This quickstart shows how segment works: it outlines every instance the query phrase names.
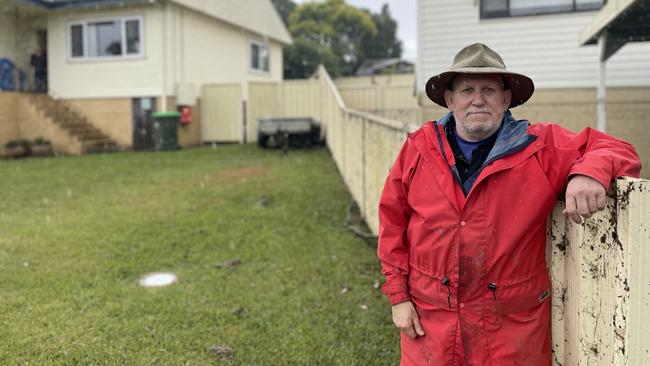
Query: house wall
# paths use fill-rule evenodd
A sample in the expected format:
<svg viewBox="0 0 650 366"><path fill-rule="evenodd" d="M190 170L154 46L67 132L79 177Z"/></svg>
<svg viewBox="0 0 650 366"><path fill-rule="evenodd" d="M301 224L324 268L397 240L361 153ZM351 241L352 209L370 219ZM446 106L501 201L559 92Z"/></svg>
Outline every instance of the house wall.
<svg viewBox="0 0 650 366"><path fill-rule="evenodd" d="M46 29L47 23L45 15L39 10L32 7L5 4L0 4L0 59L5 58L9 59L20 69L24 72L26 77L25 84L26 89L31 89L33 85L33 70L30 64L31 56L37 49L37 40L36 33L38 29Z"/></svg>
<svg viewBox="0 0 650 366"><path fill-rule="evenodd" d="M418 90L424 93L424 86L429 77L449 69L455 54L463 47L474 42L486 43L503 57L508 69L525 74L533 79L537 88L532 98L524 105L513 110L515 117L538 121L552 121L576 131L589 126L595 127L597 119L596 112L596 91L598 60L598 46L579 47L579 34L592 20L596 12L585 12L487 19L480 19L479 0L418 0ZM630 142L635 145L645 167L650 167L650 132L646 127L649 121L650 103L650 42L628 43L607 61L607 132ZM421 93L420 99L423 106L422 121L437 119L447 111L437 106ZM650 169L644 169L641 176L650 177Z"/></svg>
<svg viewBox="0 0 650 366"><path fill-rule="evenodd" d="M163 28L163 12L160 7L149 6L118 9L101 9L65 11L51 11L48 20L49 78L50 95L64 99L136 97L161 94L162 80L162 56L163 44L161 35ZM69 60L69 48L67 23L71 21L97 19L133 15L143 15L144 33L144 58L133 59L87 60L89 61Z"/></svg>
<svg viewBox="0 0 650 366"><path fill-rule="evenodd" d="M278 81L282 79L282 47L278 42L267 40L271 46L271 69L269 73L260 73L249 70L250 50L250 40L264 41L263 37L208 16L173 4L169 4L164 7L160 5L122 9L55 11L51 13L48 23L50 58L50 91L53 96L66 99L117 97L135 97L151 95L161 95L164 89L168 95L175 95L177 83L193 83L197 91L204 83L226 83L248 81ZM67 24L71 21L107 18L132 15L142 15L144 24L144 58L134 59L90 60L86 61L70 60L68 56Z"/></svg>
<svg viewBox="0 0 650 366"><path fill-rule="evenodd" d="M650 87L609 87L607 93L606 117L607 121L606 132L623 139L634 145L641 158L643 167L640 175L644 178L650 178L650 134L647 126L650 121ZM565 89L542 89L536 90L532 97L527 103L512 110L514 117L520 119L526 119L532 122L538 122L543 121L557 123L574 131L578 131L586 127L596 127L597 115L595 88L567 88ZM423 121L438 119L448 112L445 108L439 107L425 97L422 102L425 106L423 110Z"/></svg>
<svg viewBox="0 0 650 366"><path fill-rule="evenodd" d="M19 138L33 140L40 137L48 140L52 142L55 151L62 153L73 154L80 154L82 146L80 142L74 138L35 108L33 104L28 102L29 94L6 92L0 93L0 122L0 150L4 150L4 146L8 141Z"/></svg>
<svg viewBox="0 0 650 366"><path fill-rule="evenodd" d="M182 147L188 147L197 146L202 143L201 128L201 99L198 98L195 105L191 106L192 120L188 125L180 125L178 131L178 144ZM167 97L167 106L174 106L176 102L174 97ZM157 110L162 110L162 99L158 98L156 101L156 106Z"/></svg>
<svg viewBox="0 0 650 366"><path fill-rule="evenodd" d="M16 41L14 36L16 29L16 13L14 8L2 3L0 6L0 58L8 58L12 60L16 58Z"/></svg>
<svg viewBox="0 0 650 366"><path fill-rule="evenodd" d="M133 143L132 108L132 102L131 98L84 98L82 99L68 99L64 101L71 107L87 118L92 124L113 139L121 146L131 147Z"/></svg>
<svg viewBox="0 0 650 366"><path fill-rule="evenodd" d="M0 146L3 147L9 141L19 137L17 114L17 102L19 94L18 93L4 92L0 92L0 115Z"/></svg>
<svg viewBox="0 0 650 366"><path fill-rule="evenodd" d="M133 133L132 98L97 98L87 99L73 99L65 100L65 103L86 117L97 127L117 142L119 145L129 147L133 145ZM192 122L187 126L183 126L179 127L179 144L183 147L195 146L201 144L201 125L200 100L197 100L197 104L192 107ZM168 97L167 104L171 108L175 105L173 97ZM157 110L161 110L162 107L161 98L157 98Z"/></svg>
<svg viewBox="0 0 650 366"><path fill-rule="evenodd" d="M201 131L202 133L201 124L202 121L201 116L201 99L199 98L194 106L191 107L192 117L192 121L188 125L180 126L178 134L179 144L182 147L188 147L200 145L202 142Z"/></svg>
<svg viewBox="0 0 650 366"><path fill-rule="evenodd" d="M579 34L593 18L596 12L586 12L488 19L480 19L479 0L418 0L418 84L422 91L428 77L448 69L456 53L464 46L474 42L483 42L498 52L503 58L508 68L527 75L533 79L538 89L597 87L598 46L579 47ZM607 86L650 86L650 41L625 45L607 63Z"/></svg>
<svg viewBox="0 0 650 366"><path fill-rule="evenodd" d="M78 155L82 153L82 143L77 139L72 136L37 109L33 104L28 101L29 95L25 94L18 94L16 101L16 118L18 127L18 131L20 138L31 140L38 138L43 138L51 142L55 152L60 153Z"/></svg>
<svg viewBox="0 0 650 366"><path fill-rule="evenodd" d="M96 126L124 146L132 146L132 122L131 97L157 96L161 101L163 93L168 96L166 105L161 104L158 110L176 110L177 91L181 85L191 85L197 98L193 107L193 122L179 131L179 139L182 147L201 143L201 118L199 102L201 85L220 83L244 83L243 98L247 95L246 81L281 81L283 72L282 44L192 10L168 3L168 4L121 9L53 11L48 19L50 72L50 94L56 98L63 99L85 116ZM137 15L143 16L144 34L144 57L139 59L73 61L68 59L68 26L69 21L107 18ZM268 42L271 52L269 73L261 73L249 69L251 40Z"/></svg>
<svg viewBox="0 0 650 366"><path fill-rule="evenodd" d="M174 93L173 89L177 83L193 83L198 92L203 84L218 83L241 83L247 81L281 81L283 73L282 45L275 41L267 39L271 52L269 73L263 73L250 69L250 43L252 39L261 42L266 41L263 37L200 13L177 6L170 6L169 34L170 44L169 50L170 54L168 66L169 71L168 80L175 80L176 83L169 83L167 92Z"/></svg>

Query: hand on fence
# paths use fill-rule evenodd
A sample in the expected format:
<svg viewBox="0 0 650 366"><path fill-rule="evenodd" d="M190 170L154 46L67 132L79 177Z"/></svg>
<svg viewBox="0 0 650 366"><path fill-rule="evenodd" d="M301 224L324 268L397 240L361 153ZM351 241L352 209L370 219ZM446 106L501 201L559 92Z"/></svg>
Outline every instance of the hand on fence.
<svg viewBox="0 0 650 366"><path fill-rule="evenodd" d="M414 306L411 301L407 301L392 306L392 315L395 326L405 335L410 338L414 338L417 336L423 336L424 332L419 321L419 318Z"/></svg>
<svg viewBox="0 0 650 366"><path fill-rule="evenodd" d="M578 224L582 223L582 218L589 218L594 213L606 207L606 190L600 182L590 177L582 175L575 175L570 180L567 186L566 193L566 209L562 212Z"/></svg>

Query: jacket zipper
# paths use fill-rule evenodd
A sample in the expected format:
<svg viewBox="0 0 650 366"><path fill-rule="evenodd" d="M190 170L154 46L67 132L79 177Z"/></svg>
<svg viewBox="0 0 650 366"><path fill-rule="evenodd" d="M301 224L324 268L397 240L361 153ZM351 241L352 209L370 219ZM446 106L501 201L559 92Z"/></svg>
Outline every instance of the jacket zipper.
<svg viewBox="0 0 650 366"><path fill-rule="evenodd" d="M460 178L450 165L446 155L443 142L438 129L437 126L438 126L436 121L434 127L434 128L440 147L440 149L446 164L450 170L450 171L452 175L456 181L460 186L462 189L462 182Z"/></svg>

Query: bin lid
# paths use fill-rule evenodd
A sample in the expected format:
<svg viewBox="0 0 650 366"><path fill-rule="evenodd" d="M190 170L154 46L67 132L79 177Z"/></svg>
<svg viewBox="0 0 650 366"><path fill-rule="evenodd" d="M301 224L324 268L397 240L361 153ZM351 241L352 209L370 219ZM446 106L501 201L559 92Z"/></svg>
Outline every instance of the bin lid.
<svg viewBox="0 0 650 366"><path fill-rule="evenodd" d="M178 112L173 111L169 111L167 112L156 112L152 113L152 117L157 118L180 118L181 114Z"/></svg>

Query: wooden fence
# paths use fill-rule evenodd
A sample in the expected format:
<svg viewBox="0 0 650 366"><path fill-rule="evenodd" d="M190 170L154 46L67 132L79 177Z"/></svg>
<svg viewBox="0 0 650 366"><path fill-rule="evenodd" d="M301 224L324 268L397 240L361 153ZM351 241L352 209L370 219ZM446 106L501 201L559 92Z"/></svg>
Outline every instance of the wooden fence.
<svg viewBox="0 0 650 366"><path fill-rule="evenodd" d="M415 76L411 74L399 74L397 75L381 75L358 77L339 78L334 81L337 89L346 106L352 109L365 112L388 119L398 120L403 122L420 124L423 120L423 110L420 106L415 91Z"/></svg>
<svg viewBox="0 0 650 366"><path fill-rule="evenodd" d="M631 366L650 365L650 337L645 337L644 328L650 324L650 234L648 230L650 215L650 188L645 180L625 178L616 181L614 194L608 198L607 209L578 225L566 220L562 213L563 203L558 204L549 219L547 260L553 283L553 304L552 321L554 366L581 365L622 365ZM320 68L312 79L298 82L285 82L272 92L278 102L276 108L256 106L255 100L251 98L251 114L280 113L286 116L310 116L322 122L327 132L327 145L342 177L372 232L378 233L378 203L385 177L408 133L418 126L347 108L345 102L324 68ZM260 96L266 102L274 98Z"/></svg>

